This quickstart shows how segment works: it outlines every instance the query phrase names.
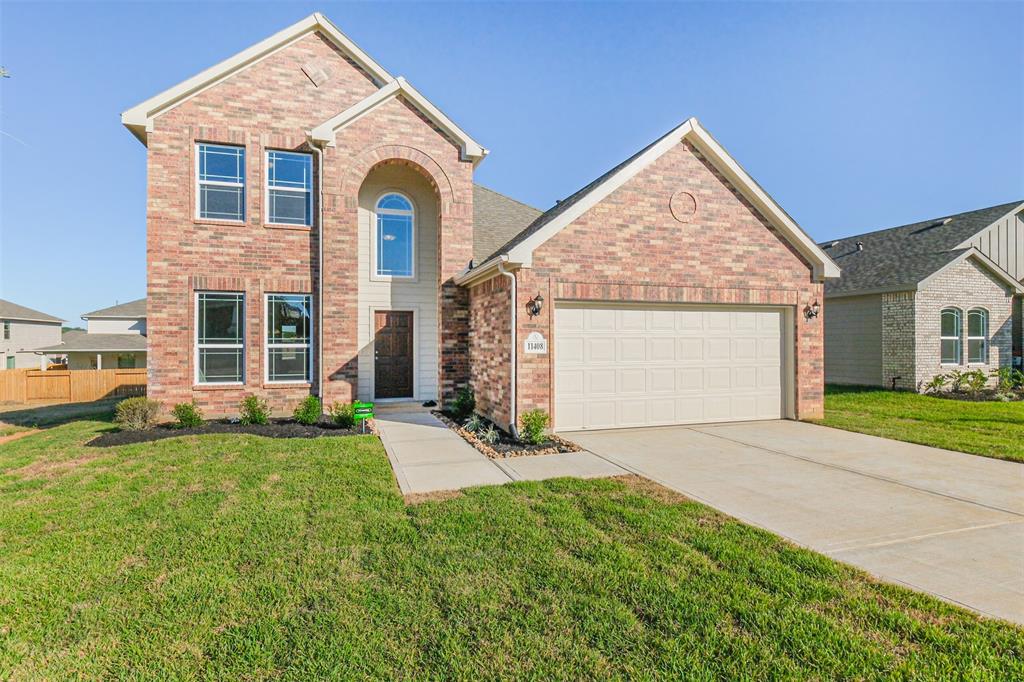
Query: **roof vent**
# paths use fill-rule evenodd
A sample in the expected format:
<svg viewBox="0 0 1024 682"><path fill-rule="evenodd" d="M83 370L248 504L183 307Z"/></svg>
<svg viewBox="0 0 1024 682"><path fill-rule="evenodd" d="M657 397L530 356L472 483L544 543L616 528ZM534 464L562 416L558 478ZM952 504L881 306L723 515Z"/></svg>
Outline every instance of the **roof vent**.
<svg viewBox="0 0 1024 682"><path fill-rule="evenodd" d="M856 244L856 248L858 252L863 251L864 249L864 242L862 241L857 241Z"/></svg>

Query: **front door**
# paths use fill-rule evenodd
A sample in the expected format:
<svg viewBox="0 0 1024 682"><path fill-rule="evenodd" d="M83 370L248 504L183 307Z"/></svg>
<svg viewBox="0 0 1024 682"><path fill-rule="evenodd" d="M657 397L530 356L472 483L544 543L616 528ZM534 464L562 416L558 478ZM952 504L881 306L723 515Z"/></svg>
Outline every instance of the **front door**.
<svg viewBox="0 0 1024 682"><path fill-rule="evenodd" d="M413 379L413 313L409 311L376 311L375 317L374 357L375 361L375 395L376 399L391 398L410 398L414 396Z"/></svg>

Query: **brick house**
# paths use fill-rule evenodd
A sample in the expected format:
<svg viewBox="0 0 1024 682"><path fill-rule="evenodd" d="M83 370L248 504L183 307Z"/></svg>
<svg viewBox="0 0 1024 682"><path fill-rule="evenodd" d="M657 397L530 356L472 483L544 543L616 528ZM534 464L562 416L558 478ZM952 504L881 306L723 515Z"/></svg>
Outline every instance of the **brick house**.
<svg viewBox="0 0 1024 682"><path fill-rule="evenodd" d="M1020 363L1024 333L1021 326L1021 300L1024 289L1024 202L1019 201L841 239L822 245L843 270L843 278L826 283L825 294L827 304L825 374L829 383L873 385L919 390L937 374L972 369L991 370Z"/></svg>
<svg viewBox="0 0 1024 682"><path fill-rule="evenodd" d="M821 415L823 394L823 328L811 312L821 305L824 278L838 276L838 267L692 118L544 213L474 183L474 170L488 152L402 78L393 77L321 15L315 14L122 114L122 122L147 146L149 393L168 404L195 399L211 413L234 413L242 396L258 393L283 412L312 392L326 400L448 400L464 385L474 388L480 412L506 426L524 409L545 408L560 429Z"/></svg>

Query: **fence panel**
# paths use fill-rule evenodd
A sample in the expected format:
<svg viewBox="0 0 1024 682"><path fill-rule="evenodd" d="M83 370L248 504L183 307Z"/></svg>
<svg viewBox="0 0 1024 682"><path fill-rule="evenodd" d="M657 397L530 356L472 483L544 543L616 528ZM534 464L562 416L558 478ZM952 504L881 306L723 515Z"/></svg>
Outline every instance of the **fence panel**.
<svg viewBox="0 0 1024 682"><path fill-rule="evenodd" d="M38 400L73 402L85 402L108 398L146 395L146 369L135 369L63 370L5 370L0 373L0 401L24 402Z"/></svg>
<svg viewBox="0 0 1024 682"><path fill-rule="evenodd" d="M26 391L26 380L25 375L28 370L22 369L10 369L0 371L0 402L24 402L27 400Z"/></svg>

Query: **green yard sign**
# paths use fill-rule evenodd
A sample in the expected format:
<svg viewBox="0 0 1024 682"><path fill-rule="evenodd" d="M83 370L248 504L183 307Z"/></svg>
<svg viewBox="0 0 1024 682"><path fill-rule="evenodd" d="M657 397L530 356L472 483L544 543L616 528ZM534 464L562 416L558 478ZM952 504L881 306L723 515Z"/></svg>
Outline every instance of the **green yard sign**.
<svg viewBox="0 0 1024 682"><path fill-rule="evenodd" d="M353 403L354 413L354 420L362 422L363 431L365 432L366 420L374 418L374 404L367 402L357 402L359 401Z"/></svg>

